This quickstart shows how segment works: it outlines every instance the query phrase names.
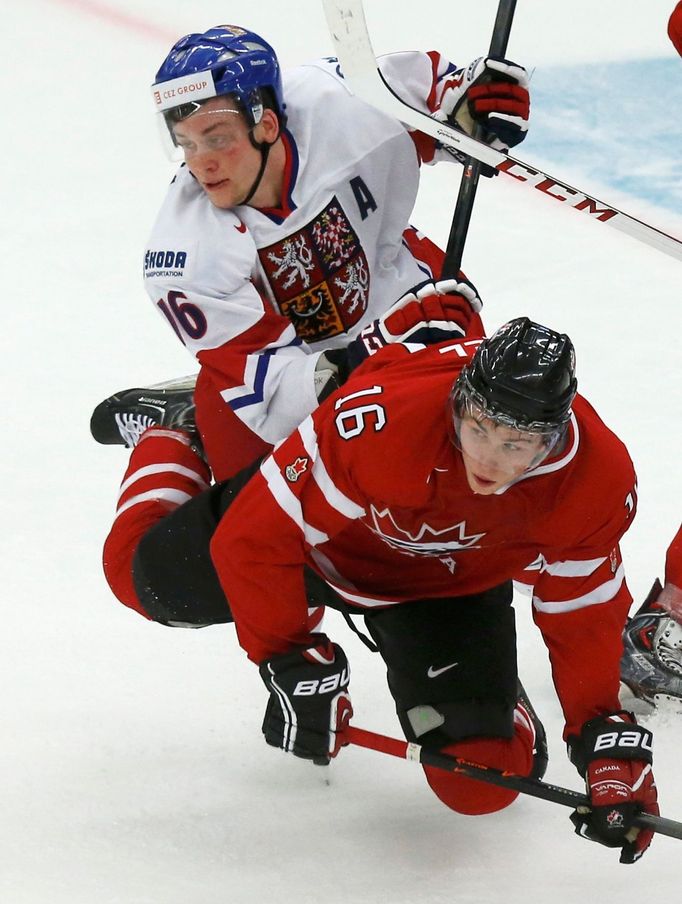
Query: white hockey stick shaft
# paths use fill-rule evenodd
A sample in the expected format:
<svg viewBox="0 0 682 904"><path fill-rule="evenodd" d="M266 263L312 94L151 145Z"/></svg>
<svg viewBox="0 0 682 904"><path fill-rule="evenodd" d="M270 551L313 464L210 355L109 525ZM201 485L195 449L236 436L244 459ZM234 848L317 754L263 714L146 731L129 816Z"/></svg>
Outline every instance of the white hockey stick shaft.
<svg viewBox="0 0 682 904"><path fill-rule="evenodd" d="M520 160L498 151L412 107L397 96L384 79L378 67L366 24L362 0L322 0L330 31L344 75L357 96L412 128L431 136L443 144L492 167L514 179L516 184L539 191L546 197L563 203L580 212L585 212L595 221L606 224L682 262L682 241Z"/></svg>

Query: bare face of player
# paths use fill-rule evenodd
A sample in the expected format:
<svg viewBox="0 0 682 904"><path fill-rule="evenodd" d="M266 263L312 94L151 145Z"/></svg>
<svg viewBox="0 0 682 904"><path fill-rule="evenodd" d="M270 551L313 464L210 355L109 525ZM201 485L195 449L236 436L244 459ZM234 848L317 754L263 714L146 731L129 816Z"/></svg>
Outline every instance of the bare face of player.
<svg viewBox="0 0 682 904"><path fill-rule="evenodd" d="M542 455L546 448L542 436L536 433L519 431L484 417L477 418L465 413L461 421L459 439L468 485L473 492L480 495L490 495L522 475Z"/></svg>
<svg viewBox="0 0 682 904"><path fill-rule="evenodd" d="M262 161L261 152L251 143L249 131L257 143L264 141L273 145L263 177L250 203L257 207L278 206L281 192L284 152L278 140L279 126L275 112L265 109L260 123L250 130L245 118L231 99L219 96L204 103L198 112L176 124L173 129L176 142L182 150L186 164L214 205L222 209L230 209L244 202L258 176Z"/></svg>

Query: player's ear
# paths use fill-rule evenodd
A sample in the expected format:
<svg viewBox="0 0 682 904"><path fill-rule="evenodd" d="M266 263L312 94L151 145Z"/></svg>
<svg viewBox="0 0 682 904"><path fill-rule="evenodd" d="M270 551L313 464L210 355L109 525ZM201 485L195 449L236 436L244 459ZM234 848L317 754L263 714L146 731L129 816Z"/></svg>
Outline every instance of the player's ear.
<svg viewBox="0 0 682 904"><path fill-rule="evenodd" d="M274 143L278 137L281 130L277 115L273 110L266 108L263 113L260 123L256 127L254 131L254 136L257 141L264 141L270 144Z"/></svg>

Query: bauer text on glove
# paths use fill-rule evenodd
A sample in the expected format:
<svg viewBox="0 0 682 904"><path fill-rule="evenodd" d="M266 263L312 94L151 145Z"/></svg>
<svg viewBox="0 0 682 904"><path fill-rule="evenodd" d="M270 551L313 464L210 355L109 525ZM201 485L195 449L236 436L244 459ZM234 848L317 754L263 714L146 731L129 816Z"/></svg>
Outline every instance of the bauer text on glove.
<svg viewBox="0 0 682 904"><path fill-rule="evenodd" d="M651 842L654 832L636 827L633 821L638 813L645 812L658 815L657 792L652 770L652 733L635 722L634 716L625 711L588 720L583 727L579 738L575 737L568 739L571 759L585 779L591 806L578 808L571 816L576 832L581 836L608 846L621 848L620 863L633 863L641 857Z"/></svg>
<svg viewBox="0 0 682 904"><path fill-rule="evenodd" d="M344 744L343 731L353 712L348 690L349 668L345 654L339 646L330 642L324 635L315 635L314 645L270 658L260 665L260 674L270 693L262 729L267 743L319 764L328 764Z"/></svg>

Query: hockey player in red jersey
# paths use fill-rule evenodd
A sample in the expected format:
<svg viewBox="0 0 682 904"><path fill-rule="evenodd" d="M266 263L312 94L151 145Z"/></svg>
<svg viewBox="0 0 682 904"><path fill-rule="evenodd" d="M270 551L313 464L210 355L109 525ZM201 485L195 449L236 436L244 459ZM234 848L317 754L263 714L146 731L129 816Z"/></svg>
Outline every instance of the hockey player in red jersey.
<svg viewBox="0 0 682 904"><path fill-rule="evenodd" d="M578 833L621 850L622 863L639 859L652 835L632 827L634 811L658 812L651 766L651 735L620 709L618 697L622 631L630 603L618 543L636 513L635 473L625 448L576 390L573 349L568 337L521 318L502 327L489 339L440 345L411 356L397 346L374 357L273 452L224 515L211 543L212 559L233 611L240 643L258 666L270 696L262 729L269 744L326 763L344 743L343 729L351 714L348 664L343 650L310 624L304 582L306 566L336 590L350 612L361 613L387 665L389 685L406 738L502 769L538 776L545 767L533 755L533 723L518 696L510 580L522 574L533 587L533 614L549 652L571 757L586 781L592 808L572 815ZM511 802L515 794L426 768L427 780L437 795L453 809L472 814L497 810Z"/></svg>
<svg viewBox="0 0 682 904"><path fill-rule="evenodd" d="M624 636L624 652L621 667L623 684L620 698L624 703L647 711L659 704L672 705L678 709L682 708L682 525L667 549L663 587L658 579L654 583L645 601L629 621ZM668 34L678 53L682 56L682 0L674 8L668 23Z"/></svg>
<svg viewBox="0 0 682 904"><path fill-rule="evenodd" d="M153 388L141 396L146 407L165 426L155 428L153 419L128 421L119 410L106 405L95 413L101 418L97 427L111 437L129 435L134 448L121 485L115 520L104 546L103 564L107 580L117 599L149 619L168 626L198 627L233 621L210 560L207 546L220 516L259 464L259 460L227 481L219 482L208 490L211 477L194 423L193 385L178 381L158 394ZM407 343L413 349L456 338L478 335L480 322L474 306L462 296L429 294L433 287L428 283L421 291L406 294L385 315L364 329L344 350L346 373L384 346ZM307 582L310 604L317 609L336 594L310 571Z"/></svg>
<svg viewBox="0 0 682 904"><path fill-rule="evenodd" d="M282 74L275 52L263 38L241 27L224 25L178 40L158 71L152 92L156 111L169 144L184 162L169 188L144 255L145 284L153 304L201 366L195 395L196 419L215 479L229 478L288 435L343 378L348 365L344 349L406 293L441 275L443 253L408 224L417 193L421 165L458 157L428 137L411 130L350 94L336 59L324 59ZM437 53L407 52L385 56L379 63L390 85L412 105L471 130L476 122L483 127L485 141L505 149L526 137L529 99L525 69L507 61L484 58L460 69ZM154 390L116 394L95 412L92 431L100 441L124 441L131 447L145 428L159 421L173 397L157 386ZM437 287L479 305L474 288L460 280ZM107 433L112 411L118 416L119 431Z"/></svg>
<svg viewBox="0 0 682 904"><path fill-rule="evenodd" d="M668 25L668 34L678 53L682 56L682 0L679 1L671 14Z"/></svg>

